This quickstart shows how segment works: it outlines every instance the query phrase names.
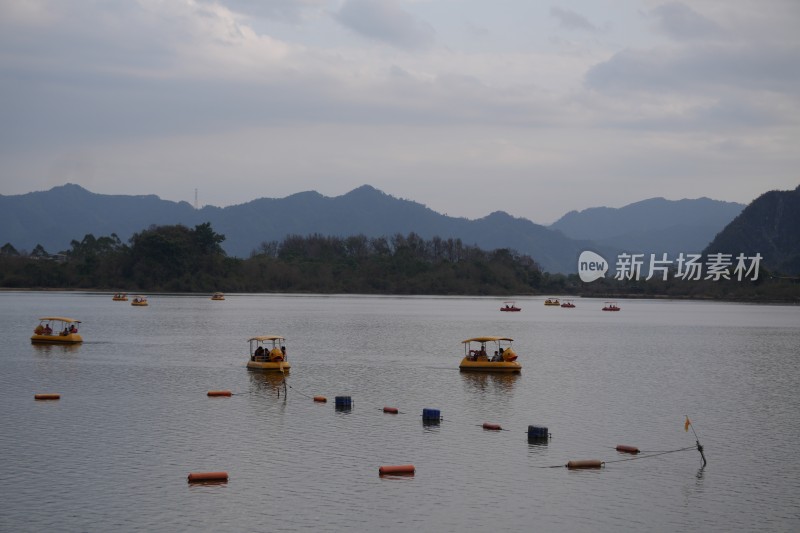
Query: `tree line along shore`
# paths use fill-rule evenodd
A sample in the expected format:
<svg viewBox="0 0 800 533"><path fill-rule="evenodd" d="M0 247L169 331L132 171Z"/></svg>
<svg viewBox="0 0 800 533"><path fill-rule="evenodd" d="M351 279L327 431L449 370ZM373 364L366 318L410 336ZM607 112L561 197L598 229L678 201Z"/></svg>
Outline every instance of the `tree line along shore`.
<svg viewBox="0 0 800 533"><path fill-rule="evenodd" d="M498 296L559 295L606 298L638 297L653 298L659 297L755 301L800 302L800 284L796 278L783 278L762 270L757 280L684 280L680 279L620 280L608 277L584 284L577 275L545 273L533 258L507 248L488 251L463 243L461 239L423 238L414 233L388 237L301 235L289 235L281 241L263 242L246 258L228 257L220 245L226 237L215 232L209 222L191 228L181 225L154 226L135 234L125 244L114 234L97 238L88 233L81 241L73 240L69 249L52 255L38 246L30 253L18 253L9 242L0 249L0 289L46 289L205 293L210 292L428 295Z"/></svg>

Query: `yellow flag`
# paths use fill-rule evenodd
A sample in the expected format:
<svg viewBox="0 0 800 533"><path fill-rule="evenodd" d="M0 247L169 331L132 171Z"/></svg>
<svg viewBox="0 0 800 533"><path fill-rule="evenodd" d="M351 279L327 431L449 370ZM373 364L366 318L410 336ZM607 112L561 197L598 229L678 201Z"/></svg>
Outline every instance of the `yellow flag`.
<svg viewBox="0 0 800 533"><path fill-rule="evenodd" d="M690 420L689 419L687 415L686 419L684 427L685 427L685 431L688 432L689 427L691 424Z"/></svg>

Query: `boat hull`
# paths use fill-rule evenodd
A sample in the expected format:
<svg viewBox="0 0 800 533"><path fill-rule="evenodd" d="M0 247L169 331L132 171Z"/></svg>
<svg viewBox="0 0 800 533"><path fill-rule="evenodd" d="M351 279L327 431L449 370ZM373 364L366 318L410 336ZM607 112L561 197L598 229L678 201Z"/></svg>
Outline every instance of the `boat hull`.
<svg viewBox="0 0 800 533"><path fill-rule="evenodd" d="M292 366L287 362L283 361L275 362L269 362L247 361L247 368L250 370L266 372L288 372Z"/></svg>
<svg viewBox="0 0 800 533"><path fill-rule="evenodd" d="M34 334L31 338L31 343L42 344L76 344L84 342L81 335L76 333L72 333L67 335L54 334L48 335L44 335Z"/></svg>
<svg viewBox="0 0 800 533"><path fill-rule="evenodd" d="M481 361L472 361L465 357L461 362L459 369L463 371L494 372L504 372L506 373L521 372L521 366L518 362L499 361L501 362Z"/></svg>

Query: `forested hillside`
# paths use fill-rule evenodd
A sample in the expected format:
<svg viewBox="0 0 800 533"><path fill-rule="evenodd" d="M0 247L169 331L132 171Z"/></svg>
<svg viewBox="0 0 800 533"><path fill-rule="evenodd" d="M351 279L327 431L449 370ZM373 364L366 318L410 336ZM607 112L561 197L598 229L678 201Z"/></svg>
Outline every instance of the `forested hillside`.
<svg viewBox="0 0 800 533"><path fill-rule="evenodd" d="M706 253L723 253L735 255L742 253L752 256L758 253L763 257L762 263L771 271L791 276L800 276L800 185L793 191L771 191L762 195L745 208L707 247Z"/></svg>
<svg viewBox="0 0 800 533"><path fill-rule="evenodd" d="M532 294L549 278L531 258L508 249L488 251L464 244L458 239L424 239L413 233L385 238L370 238L360 235L343 238L318 235L288 237L282 241L264 242L249 259L228 258L221 245L226 237L215 232L208 222L191 229L181 225L155 227L136 233L126 245L115 235L97 238L88 234L80 241L74 240L65 255L54 258L45 254L21 256L8 244L0 255L0 286L10 288L60 288L182 292L286 292L396 294Z"/></svg>

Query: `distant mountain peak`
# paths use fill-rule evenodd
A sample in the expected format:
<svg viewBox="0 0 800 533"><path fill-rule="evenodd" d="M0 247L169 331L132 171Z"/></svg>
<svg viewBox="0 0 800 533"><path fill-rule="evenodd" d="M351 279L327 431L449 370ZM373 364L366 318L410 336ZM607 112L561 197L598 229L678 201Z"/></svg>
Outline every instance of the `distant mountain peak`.
<svg viewBox="0 0 800 533"><path fill-rule="evenodd" d="M360 194L369 193L373 194L377 193L378 194L385 195L385 193L372 186L368 184L364 184L352 190L344 195L344 196L356 194Z"/></svg>

